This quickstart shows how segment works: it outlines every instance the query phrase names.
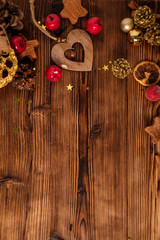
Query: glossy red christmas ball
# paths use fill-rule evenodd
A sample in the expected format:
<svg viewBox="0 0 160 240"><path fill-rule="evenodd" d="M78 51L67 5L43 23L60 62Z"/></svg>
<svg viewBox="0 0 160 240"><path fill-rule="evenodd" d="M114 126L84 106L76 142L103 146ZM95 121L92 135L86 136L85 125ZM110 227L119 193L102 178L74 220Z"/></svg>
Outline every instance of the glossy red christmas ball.
<svg viewBox="0 0 160 240"><path fill-rule="evenodd" d="M57 82L62 77L62 73L61 69L57 66L56 65L52 65L48 67L45 72L45 76L49 81L53 82Z"/></svg>
<svg viewBox="0 0 160 240"><path fill-rule="evenodd" d="M89 33L96 35L97 34L101 32L103 24L101 20L97 17L93 17L93 18L88 19L86 26Z"/></svg>
<svg viewBox="0 0 160 240"><path fill-rule="evenodd" d="M55 14L51 14L47 16L45 20L45 24L48 29L52 31L55 31L59 29L57 28L59 28L61 24L61 20L59 16Z"/></svg>
<svg viewBox="0 0 160 240"><path fill-rule="evenodd" d="M145 95L148 100L153 101L158 101L160 98L160 87L157 85L153 85L155 86L149 86L146 91Z"/></svg>
<svg viewBox="0 0 160 240"><path fill-rule="evenodd" d="M26 47L26 43L24 38L20 36L13 36L13 38L12 36L10 40L11 46L16 52L20 54L24 51Z"/></svg>

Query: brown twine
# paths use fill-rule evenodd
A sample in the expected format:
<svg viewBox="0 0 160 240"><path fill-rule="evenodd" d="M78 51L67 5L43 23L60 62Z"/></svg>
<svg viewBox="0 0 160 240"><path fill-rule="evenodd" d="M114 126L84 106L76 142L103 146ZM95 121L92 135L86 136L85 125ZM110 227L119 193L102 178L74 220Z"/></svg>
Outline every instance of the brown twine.
<svg viewBox="0 0 160 240"><path fill-rule="evenodd" d="M34 4L35 0L29 0L31 15L33 23L37 26L40 31L44 33L44 34L50 38L55 41L59 41L57 40L59 39L53 36L47 31L41 27L38 23L35 18L35 8ZM62 43L63 42L67 41L65 39L61 39Z"/></svg>

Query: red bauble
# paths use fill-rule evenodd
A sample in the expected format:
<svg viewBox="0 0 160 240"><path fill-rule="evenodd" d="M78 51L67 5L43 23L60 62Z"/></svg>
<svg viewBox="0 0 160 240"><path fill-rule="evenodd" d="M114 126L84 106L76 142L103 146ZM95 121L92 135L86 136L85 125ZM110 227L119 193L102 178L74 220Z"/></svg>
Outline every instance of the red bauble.
<svg viewBox="0 0 160 240"><path fill-rule="evenodd" d="M97 17L93 17L93 18L88 19L86 26L89 33L96 35L97 34L101 32L103 24L101 20Z"/></svg>
<svg viewBox="0 0 160 240"><path fill-rule="evenodd" d="M57 82L62 77L62 73L61 69L57 66L56 65L52 65L48 67L45 72L45 76L49 81L53 82Z"/></svg>
<svg viewBox="0 0 160 240"><path fill-rule="evenodd" d="M155 86L151 86L147 88L145 95L148 100L153 101L158 101L160 98L160 87L157 85L153 85Z"/></svg>
<svg viewBox="0 0 160 240"><path fill-rule="evenodd" d="M24 51L26 47L26 43L24 38L20 36L13 36L13 38L12 36L10 40L11 46L16 52L20 54Z"/></svg>
<svg viewBox="0 0 160 240"><path fill-rule="evenodd" d="M47 16L45 20L45 24L48 29L52 31L55 31L59 29L57 28L59 28L61 24L61 20L59 16L55 14L51 14Z"/></svg>

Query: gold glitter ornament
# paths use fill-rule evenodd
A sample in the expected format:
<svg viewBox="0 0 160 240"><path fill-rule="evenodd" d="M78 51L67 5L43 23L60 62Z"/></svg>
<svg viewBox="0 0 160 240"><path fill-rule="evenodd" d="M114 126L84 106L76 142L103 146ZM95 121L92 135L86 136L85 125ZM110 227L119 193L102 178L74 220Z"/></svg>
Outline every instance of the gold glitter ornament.
<svg viewBox="0 0 160 240"><path fill-rule="evenodd" d="M112 70L113 74L115 77L123 79L123 78L127 77L127 76L131 71L131 69L130 65L127 60L123 58L118 58L120 59L116 59L113 63L112 66Z"/></svg>
<svg viewBox="0 0 160 240"><path fill-rule="evenodd" d="M9 56L5 57L4 58L1 54L0 59L0 88L2 88L6 86L9 82L11 82L16 73L18 67L18 63L17 58L13 49L10 46L9 51ZM8 76L5 76L6 75Z"/></svg>
<svg viewBox="0 0 160 240"><path fill-rule="evenodd" d="M133 29L134 25L133 20L130 18L125 18L121 21L120 26L121 30L126 33L127 33L131 30Z"/></svg>
<svg viewBox="0 0 160 240"><path fill-rule="evenodd" d="M154 24L156 20L155 15L152 11L148 6L144 5L145 6L141 6L135 11L134 20L134 24L141 28L147 28L153 24Z"/></svg>
<svg viewBox="0 0 160 240"><path fill-rule="evenodd" d="M128 33L128 41L129 41L131 45L136 46L138 46L142 44L144 40L144 36L143 32L139 29L135 29L137 28L133 29Z"/></svg>

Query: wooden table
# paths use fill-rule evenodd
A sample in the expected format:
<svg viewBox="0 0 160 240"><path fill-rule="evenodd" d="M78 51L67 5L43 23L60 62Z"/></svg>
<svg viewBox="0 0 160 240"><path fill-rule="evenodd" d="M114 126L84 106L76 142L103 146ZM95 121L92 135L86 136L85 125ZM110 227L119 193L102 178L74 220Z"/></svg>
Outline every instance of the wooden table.
<svg viewBox="0 0 160 240"><path fill-rule="evenodd" d="M59 82L50 84L44 77L45 69L51 64L50 52L54 42L42 34L31 22L29 7L28 1L15 0L15 3L19 4L25 13L25 27L27 39L39 39L40 45L37 52L38 56L37 65L38 76L34 92L18 91L10 85L0 90L0 174L1 178L7 178L11 182L0 183L0 240L49 240L55 233L65 240L160 240L160 161L159 157L160 145L153 145L149 136L144 130L146 126L151 124L154 116L159 114L159 102L151 103L145 97L145 88L137 83L131 75L123 80L118 80L112 75L110 61L120 57L127 58L133 68L139 62L146 59L158 62L159 58L159 48L150 46L146 43L139 47L131 47L127 41L127 35L121 32L119 25L121 20L125 17L130 16L130 11L127 6L128 1L104 0L84 0L83 4L89 11L89 16L99 16L104 23L102 32L98 35L93 37L94 51L94 58L93 71L85 73L71 72L63 70L63 77ZM42 22L49 13L57 11L57 6L46 0L36 0L36 18ZM62 36L66 36L73 28L68 20L63 20L63 26L68 26ZM87 17L78 21L74 28L84 29ZM157 11L158 7L158 0L154 0L150 6ZM97 70L105 64L109 66L109 71ZM67 91L66 86L70 84L74 86L73 91ZM40 109L44 107L48 107L44 111ZM15 127L20 129L14 132ZM143 0L138 3L143 4ZM19 98L20 102L15 101Z"/></svg>

